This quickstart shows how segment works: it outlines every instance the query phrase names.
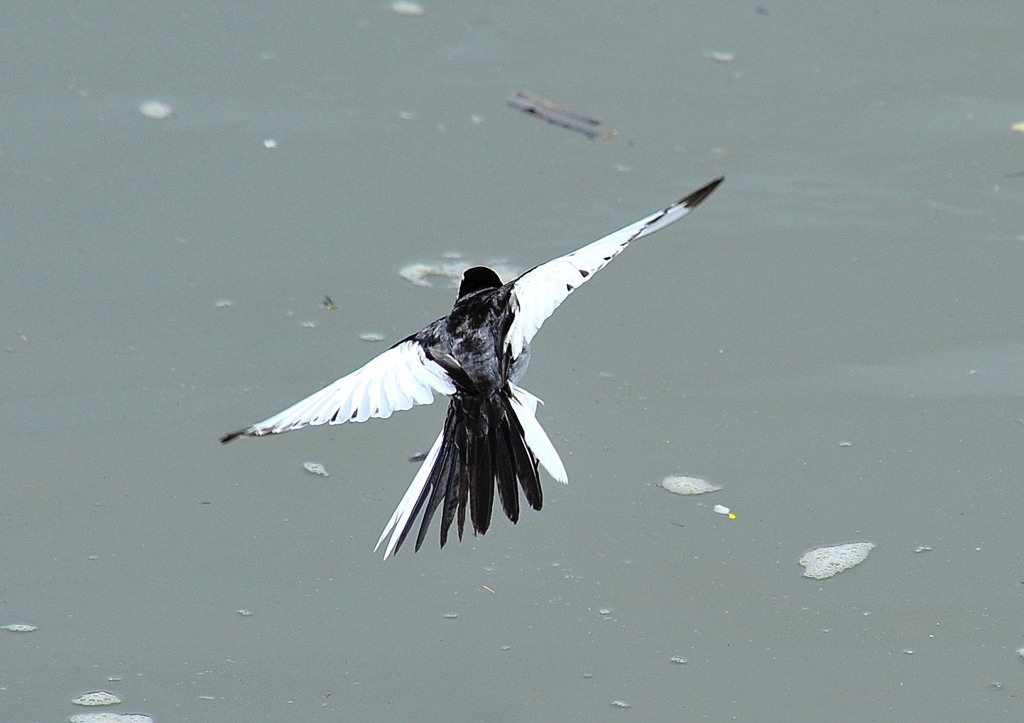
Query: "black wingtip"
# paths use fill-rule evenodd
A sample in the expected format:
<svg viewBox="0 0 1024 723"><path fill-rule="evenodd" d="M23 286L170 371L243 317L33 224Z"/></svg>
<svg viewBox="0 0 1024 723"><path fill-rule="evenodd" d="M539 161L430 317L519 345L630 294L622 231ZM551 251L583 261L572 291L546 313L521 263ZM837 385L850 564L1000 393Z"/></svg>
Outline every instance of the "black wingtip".
<svg viewBox="0 0 1024 723"><path fill-rule="evenodd" d="M220 439L221 444L226 444L241 436L246 436L247 428L234 431L224 435Z"/></svg>
<svg viewBox="0 0 1024 723"><path fill-rule="evenodd" d="M683 199L680 203L691 209L695 207L705 200L724 180L724 175L707 184Z"/></svg>

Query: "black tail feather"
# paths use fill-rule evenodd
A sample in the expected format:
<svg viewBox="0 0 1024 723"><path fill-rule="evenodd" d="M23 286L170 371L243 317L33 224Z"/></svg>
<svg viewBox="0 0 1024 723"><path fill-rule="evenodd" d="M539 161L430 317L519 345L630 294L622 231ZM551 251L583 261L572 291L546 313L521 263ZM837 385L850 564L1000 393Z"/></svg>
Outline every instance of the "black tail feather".
<svg viewBox="0 0 1024 723"><path fill-rule="evenodd" d="M470 497L470 514L475 534L484 535L489 527L492 512L495 481L494 464L497 430L490 430L482 436L472 435L470 445L470 451L472 490Z"/></svg>
<svg viewBox="0 0 1024 723"><path fill-rule="evenodd" d="M538 462L526 444L522 427L509 402L508 411L505 418L511 427L507 438L511 443L514 459L514 464L520 484L528 502L534 510L541 510L543 503L543 496L540 482Z"/></svg>
<svg viewBox="0 0 1024 723"><path fill-rule="evenodd" d="M444 426L442 445L409 521L401 532L395 551L403 544L417 517L422 513L415 549L420 550L435 512L441 507L440 545L445 546L452 523L458 520L458 535L462 538L468 509L475 534L484 535L490 527L496 487L504 515L515 524L519 520L519 488L533 509L540 510L543 502L538 462L526 444L522 427L508 398L504 395L484 400L469 395L457 396L450 403Z"/></svg>
<svg viewBox="0 0 1024 723"><path fill-rule="evenodd" d="M519 515L519 504L518 483L513 445L514 443L510 438L512 432L507 420L503 419L496 436L495 465L495 477L498 489L498 495L505 515L513 524L517 523Z"/></svg>
<svg viewBox="0 0 1024 723"><path fill-rule="evenodd" d="M432 518L440 502L445 499L446 494L451 485L453 475L457 467L459 455L457 445L457 441L460 435L459 413L454 405L450 405L447 413L443 431L442 445L434 465L431 470L419 501L414 512L409 518L406 528L402 533L396 551L412 526L426 495L430 493L430 499L424 512L415 547L416 552L421 548Z"/></svg>

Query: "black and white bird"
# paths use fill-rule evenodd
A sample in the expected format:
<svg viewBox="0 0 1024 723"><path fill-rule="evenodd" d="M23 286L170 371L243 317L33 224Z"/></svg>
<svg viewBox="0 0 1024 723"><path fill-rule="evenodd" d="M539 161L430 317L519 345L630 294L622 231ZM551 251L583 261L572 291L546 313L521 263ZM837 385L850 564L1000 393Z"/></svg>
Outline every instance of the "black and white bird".
<svg viewBox="0 0 1024 723"><path fill-rule="evenodd" d="M378 540L377 548L389 537L383 558L397 552L422 512L415 548L421 547L435 511L441 507L440 543L443 548L456 515L461 540L468 508L474 532L483 536L490 524L495 489L505 515L515 524L519 516L519 487L532 509L540 510L543 502L538 462L557 482L568 482L565 466L536 417L538 398L517 385L529 362L529 344L543 323L563 301L631 243L676 222L707 198L724 179L719 178L671 205L575 251L537 266L504 285L494 271L483 266L465 270L454 306L449 314L402 340L360 368L274 416L220 438L225 443L241 436L261 436L295 430L310 425L337 424L389 417L393 412L432 402L435 393L451 397L444 426Z"/></svg>

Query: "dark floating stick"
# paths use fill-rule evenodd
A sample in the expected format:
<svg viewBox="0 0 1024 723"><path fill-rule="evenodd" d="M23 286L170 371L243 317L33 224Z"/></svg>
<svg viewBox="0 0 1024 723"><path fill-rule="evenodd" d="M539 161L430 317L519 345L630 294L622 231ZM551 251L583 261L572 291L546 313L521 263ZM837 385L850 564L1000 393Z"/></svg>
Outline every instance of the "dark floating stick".
<svg viewBox="0 0 1024 723"><path fill-rule="evenodd" d="M599 119L570 110L560 105L524 91L517 91L516 96L534 105L539 106L558 114L581 121L589 125L596 126L602 124Z"/></svg>
<svg viewBox="0 0 1024 723"><path fill-rule="evenodd" d="M591 129L601 124L599 119L572 111L558 104L523 91L517 91L516 97L508 100L508 104L512 107L556 126L583 134L589 139L601 138L607 139L617 135L615 131L602 132Z"/></svg>

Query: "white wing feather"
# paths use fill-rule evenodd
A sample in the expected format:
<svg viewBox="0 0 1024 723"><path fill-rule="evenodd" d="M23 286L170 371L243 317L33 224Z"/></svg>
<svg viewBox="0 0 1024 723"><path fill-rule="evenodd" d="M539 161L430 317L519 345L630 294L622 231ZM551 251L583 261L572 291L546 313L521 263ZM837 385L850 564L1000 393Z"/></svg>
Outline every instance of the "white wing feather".
<svg viewBox="0 0 1024 723"><path fill-rule="evenodd" d="M657 213L652 214L573 252L535 267L514 281L512 295L518 309L507 336L507 343L513 358L517 358L526 348L543 323L572 292L605 266L633 241L656 232L681 219L714 190L723 179L718 179Z"/></svg>
<svg viewBox="0 0 1024 723"><path fill-rule="evenodd" d="M542 401L530 392L514 384L510 384L512 393L511 398L512 407L523 429L525 443L552 478L564 484L568 482L567 472L556 450L535 415L537 406Z"/></svg>
<svg viewBox="0 0 1024 723"><path fill-rule="evenodd" d="M364 421L370 418L387 418L394 412L408 409L418 404L429 404L434 400L434 392L448 396L455 392L454 384L441 366L427 358L421 345L415 341L404 341L373 359L362 367L277 414L240 432L248 437L286 432L310 425L335 424Z"/></svg>

